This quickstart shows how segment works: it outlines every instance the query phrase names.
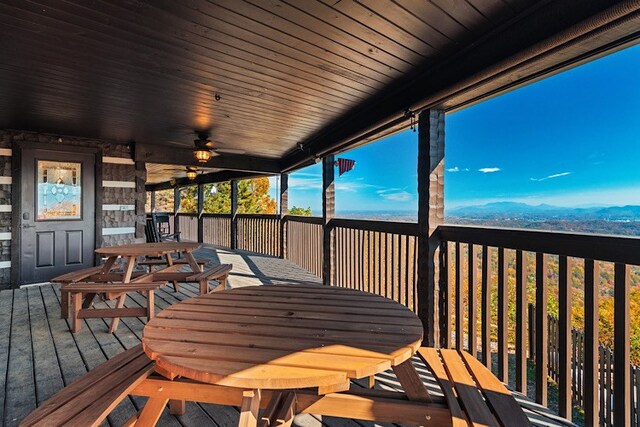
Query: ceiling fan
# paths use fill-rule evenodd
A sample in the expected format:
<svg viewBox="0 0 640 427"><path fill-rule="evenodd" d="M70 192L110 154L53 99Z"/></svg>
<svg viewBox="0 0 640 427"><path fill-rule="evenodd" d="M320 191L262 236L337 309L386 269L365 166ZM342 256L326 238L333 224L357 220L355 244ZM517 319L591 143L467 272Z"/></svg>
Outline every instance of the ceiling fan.
<svg viewBox="0 0 640 427"><path fill-rule="evenodd" d="M198 173L203 172L195 166L187 166L186 168L178 167L168 167L162 168L162 170L175 174L185 173L185 175L189 180L193 180L197 177Z"/></svg>
<svg viewBox="0 0 640 427"><path fill-rule="evenodd" d="M219 141L214 141L210 139L210 133L218 126L213 126L206 129L201 129L189 132L190 134L194 134L198 137L194 141L194 154L199 151L201 152L200 157L207 160L201 160L196 154L196 158L200 163L205 163L213 156L221 154L237 154L239 155L247 153L243 150L226 147L224 143ZM177 145L184 148L186 144L184 142L172 141L167 141L168 144ZM210 155L205 154L204 151L209 151Z"/></svg>

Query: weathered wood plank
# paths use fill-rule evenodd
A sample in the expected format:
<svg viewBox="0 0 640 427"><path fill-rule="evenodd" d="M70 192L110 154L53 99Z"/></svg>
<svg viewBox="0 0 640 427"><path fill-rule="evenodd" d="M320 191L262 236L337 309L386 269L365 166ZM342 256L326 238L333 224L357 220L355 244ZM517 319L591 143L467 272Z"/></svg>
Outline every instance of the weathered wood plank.
<svg viewBox="0 0 640 427"><path fill-rule="evenodd" d="M11 325L11 333L7 379L4 421L6 426L15 426L30 412L36 407L36 394L33 367L33 360L27 296L27 291L23 289L13 291L13 317Z"/></svg>
<svg viewBox="0 0 640 427"><path fill-rule="evenodd" d="M41 291L47 315L47 318L56 350L64 384L69 384L81 376L86 373L85 365L75 341L70 333L68 333L68 326L66 320L60 319L57 312L59 309L59 304L52 286L42 286Z"/></svg>
<svg viewBox="0 0 640 427"><path fill-rule="evenodd" d="M63 387L62 377L56 351L50 331L46 315L40 288L36 287L26 289L28 298L31 332L36 390L37 404L39 405L53 395L58 390Z"/></svg>
<svg viewBox="0 0 640 427"><path fill-rule="evenodd" d="M4 391L7 384L8 368L8 360L10 349L10 338L13 310L13 290L0 291L0 390L3 390L0 394L0 421L4 420L4 412L6 395Z"/></svg>

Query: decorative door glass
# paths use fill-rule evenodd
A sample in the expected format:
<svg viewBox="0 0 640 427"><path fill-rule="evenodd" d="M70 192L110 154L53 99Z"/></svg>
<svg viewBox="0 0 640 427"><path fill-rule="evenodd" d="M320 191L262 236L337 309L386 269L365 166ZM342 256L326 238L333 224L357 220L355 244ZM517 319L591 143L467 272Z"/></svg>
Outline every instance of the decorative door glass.
<svg viewBox="0 0 640 427"><path fill-rule="evenodd" d="M82 201L81 192L81 163L51 161L43 160L37 160L37 220L66 220L81 219L82 213L81 205Z"/></svg>

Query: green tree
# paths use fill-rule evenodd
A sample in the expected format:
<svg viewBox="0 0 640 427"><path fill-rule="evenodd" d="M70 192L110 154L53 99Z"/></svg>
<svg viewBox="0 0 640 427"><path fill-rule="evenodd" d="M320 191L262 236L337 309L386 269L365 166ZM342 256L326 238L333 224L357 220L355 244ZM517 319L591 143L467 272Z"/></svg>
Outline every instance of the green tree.
<svg viewBox="0 0 640 427"><path fill-rule="evenodd" d="M268 178L262 177L245 180L238 181L238 213L255 214L276 214L276 201L268 194L270 186ZM224 183L208 184L204 185L204 213L230 213L231 209L231 187L230 182L222 182ZM197 186L193 185L185 188L181 190L181 197L180 212L189 213L197 213Z"/></svg>
<svg viewBox="0 0 640 427"><path fill-rule="evenodd" d="M310 216L312 215L312 211L311 207L304 208L300 207L293 206L289 211L290 216L291 215L306 216Z"/></svg>
<svg viewBox="0 0 640 427"><path fill-rule="evenodd" d="M173 212L174 208L174 189L167 189L165 190L156 191L156 212Z"/></svg>

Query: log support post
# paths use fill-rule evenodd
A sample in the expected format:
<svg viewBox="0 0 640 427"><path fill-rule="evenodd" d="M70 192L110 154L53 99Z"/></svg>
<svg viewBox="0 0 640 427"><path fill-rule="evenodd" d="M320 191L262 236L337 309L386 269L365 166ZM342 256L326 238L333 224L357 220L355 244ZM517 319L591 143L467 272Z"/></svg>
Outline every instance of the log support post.
<svg viewBox="0 0 640 427"><path fill-rule="evenodd" d="M173 233L179 233L180 231L179 218L178 214L180 209L181 199L180 191L180 187L176 185L174 188L174 229Z"/></svg>
<svg viewBox="0 0 640 427"><path fill-rule="evenodd" d="M419 228L418 245L418 313L423 325L424 331L423 345L433 347L438 341L438 321L437 316L438 286L438 267L435 261L440 243L436 233L436 228L444 222L444 150L445 146L444 131L445 117L444 110L432 109L421 112L419 116L418 149L418 224Z"/></svg>
<svg viewBox="0 0 640 427"><path fill-rule="evenodd" d="M199 243L203 243L204 239L203 219L204 205L204 184L199 183L197 187L197 207L198 219L197 239Z"/></svg>
<svg viewBox="0 0 640 427"><path fill-rule="evenodd" d="M334 155L328 155L323 159L322 178L323 182L322 189L322 198L323 238L323 285L330 286L333 282L333 261L335 249L335 243L332 237L332 230L330 226L330 222L333 218L335 214L335 186Z"/></svg>
<svg viewBox="0 0 640 427"><path fill-rule="evenodd" d="M152 190L150 196L150 209L151 213L155 213L156 209L156 191L154 190Z"/></svg>
<svg viewBox="0 0 640 427"><path fill-rule="evenodd" d="M230 180L231 194L231 209L230 216L231 214L230 235L230 241L231 249L237 249L237 219L238 197L238 180Z"/></svg>
<svg viewBox="0 0 640 427"><path fill-rule="evenodd" d="M280 258L286 258L287 245L286 222L285 217L288 213L288 174L283 172L280 176L280 204L279 202L280 210Z"/></svg>

